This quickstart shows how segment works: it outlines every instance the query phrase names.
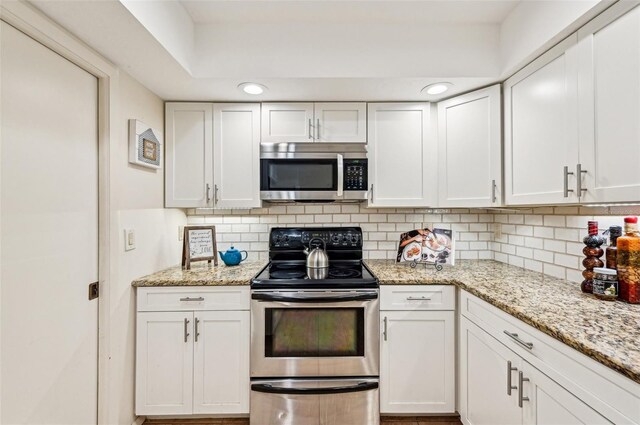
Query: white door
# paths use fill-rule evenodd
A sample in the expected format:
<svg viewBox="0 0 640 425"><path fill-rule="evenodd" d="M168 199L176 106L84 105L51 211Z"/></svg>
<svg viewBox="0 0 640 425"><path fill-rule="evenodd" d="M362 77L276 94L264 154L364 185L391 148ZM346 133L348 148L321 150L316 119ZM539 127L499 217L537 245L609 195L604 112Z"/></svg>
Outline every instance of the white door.
<svg viewBox="0 0 640 425"><path fill-rule="evenodd" d="M315 103L315 139L320 142L361 143L366 143L367 139L366 117L367 109L365 102L352 103L334 102L328 103Z"/></svg>
<svg viewBox="0 0 640 425"><path fill-rule="evenodd" d="M459 409L462 422L466 425L517 425L522 423L522 412L518 405L518 395L517 380L521 360L518 356L477 326L465 318L460 316L459 327ZM507 394L511 383L511 394Z"/></svg>
<svg viewBox="0 0 640 425"><path fill-rule="evenodd" d="M454 311L381 311L382 320L380 384L381 413L455 413L455 375L454 371L455 355L454 347L455 331Z"/></svg>
<svg viewBox="0 0 640 425"><path fill-rule="evenodd" d="M263 103L261 106L262 110L261 131L262 134L261 141L263 143L314 142L314 103Z"/></svg>
<svg viewBox="0 0 640 425"><path fill-rule="evenodd" d="M142 312L137 314L136 349L136 415L190 414L193 410L193 359L194 337L193 312Z"/></svg>
<svg viewBox="0 0 640 425"><path fill-rule="evenodd" d="M578 45L580 62L579 72L580 84L579 98L580 106L580 161L585 172L582 182L583 188L587 189L581 200L585 202L640 202L640 168L637 163L640 158L640 6L621 16L629 7L638 3L621 2L595 19L579 31L580 40Z"/></svg>
<svg viewBox="0 0 640 425"><path fill-rule="evenodd" d="M438 103L439 207L484 207L499 206L502 193L502 164L501 99L500 84L460 96Z"/></svg>
<svg viewBox="0 0 640 425"><path fill-rule="evenodd" d="M528 363L523 361L521 371L523 375L523 402L522 400L524 424L529 425L595 425L611 423L582 401Z"/></svg>
<svg viewBox="0 0 640 425"><path fill-rule="evenodd" d="M573 34L505 82L504 88L505 122L505 201L506 205L577 203L578 199L576 188L575 170L578 160L577 83L577 55L576 46L577 36Z"/></svg>
<svg viewBox="0 0 640 425"><path fill-rule="evenodd" d="M370 199L369 206L392 207L426 207L437 192L437 181L429 181L429 168L437 166L436 149L430 149L430 107L428 103L369 103L368 107L369 179Z"/></svg>
<svg viewBox="0 0 640 425"><path fill-rule="evenodd" d="M95 424L97 420L98 300L88 301L88 285L98 279L98 82L96 78L2 21L1 26L1 156L1 319L1 424Z"/></svg>
<svg viewBox="0 0 640 425"><path fill-rule="evenodd" d="M215 104L213 109L214 179L214 206L220 208L249 208L261 206L260 195L260 165L259 161L260 151L260 104Z"/></svg>
<svg viewBox="0 0 640 425"><path fill-rule="evenodd" d="M206 103L167 103L165 113L166 158L165 163L165 207L171 207L192 208L213 206L213 137L212 133L213 105Z"/></svg>
<svg viewBox="0 0 640 425"><path fill-rule="evenodd" d="M232 414L249 413L250 378L249 373L250 311L210 311L208 312L195 312L196 335L194 359L194 399L193 410L194 414Z"/></svg>

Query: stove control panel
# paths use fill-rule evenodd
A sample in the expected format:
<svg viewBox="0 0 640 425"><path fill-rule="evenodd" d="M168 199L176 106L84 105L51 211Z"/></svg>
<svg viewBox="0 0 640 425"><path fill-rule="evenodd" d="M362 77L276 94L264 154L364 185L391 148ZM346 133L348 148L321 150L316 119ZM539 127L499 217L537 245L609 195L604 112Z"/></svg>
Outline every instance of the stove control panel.
<svg viewBox="0 0 640 425"><path fill-rule="evenodd" d="M315 247L322 246L322 240L328 249L339 249L360 250L362 247L362 230L358 227L345 227L343 228L274 228L271 230L270 243L270 249L277 249L300 250L310 246Z"/></svg>

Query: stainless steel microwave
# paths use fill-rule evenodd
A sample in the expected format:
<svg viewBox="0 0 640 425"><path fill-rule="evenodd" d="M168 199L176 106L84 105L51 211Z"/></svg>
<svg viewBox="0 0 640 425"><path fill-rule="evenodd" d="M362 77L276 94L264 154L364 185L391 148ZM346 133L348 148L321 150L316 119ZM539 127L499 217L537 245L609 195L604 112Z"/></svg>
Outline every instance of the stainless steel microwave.
<svg viewBox="0 0 640 425"><path fill-rule="evenodd" d="M261 144L260 173L261 199L271 201L361 201L367 199L368 177L368 165L366 155L366 145L359 143L310 143L283 143Z"/></svg>

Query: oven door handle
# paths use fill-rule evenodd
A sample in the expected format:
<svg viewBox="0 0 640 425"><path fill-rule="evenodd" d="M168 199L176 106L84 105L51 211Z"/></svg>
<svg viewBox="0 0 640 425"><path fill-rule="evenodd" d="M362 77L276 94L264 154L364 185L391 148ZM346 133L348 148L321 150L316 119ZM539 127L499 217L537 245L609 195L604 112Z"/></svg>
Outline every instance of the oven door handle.
<svg viewBox="0 0 640 425"><path fill-rule="evenodd" d="M252 300L265 301L285 302L298 303L323 303L340 302L361 301L374 300L378 298L378 293L354 294L335 296L300 297L260 293L255 293L251 295Z"/></svg>
<svg viewBox="0 0 640 425"><path fill-rule="evenodd" d="M322 388L302 388L279 387L268 384L251 384L251 391L276 394L315 395L323 395L347 393L366 391L377 389L379 386L378 382L362 382L355 385L349 386L330 387Z"/></svg>

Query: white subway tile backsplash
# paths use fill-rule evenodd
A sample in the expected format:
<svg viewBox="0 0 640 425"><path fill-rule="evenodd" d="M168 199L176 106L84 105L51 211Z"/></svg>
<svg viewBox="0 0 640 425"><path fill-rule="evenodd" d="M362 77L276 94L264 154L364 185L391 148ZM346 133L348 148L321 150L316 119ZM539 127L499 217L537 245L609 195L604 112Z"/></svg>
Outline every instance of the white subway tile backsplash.
<svg viewBox="0 0 640 425"><path fill-rule="evenodd" d="M551 227L564 227L565 225L565 217L563 216L551 215L545 215L544 218L544 226Z"/></svg>

